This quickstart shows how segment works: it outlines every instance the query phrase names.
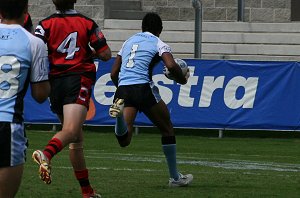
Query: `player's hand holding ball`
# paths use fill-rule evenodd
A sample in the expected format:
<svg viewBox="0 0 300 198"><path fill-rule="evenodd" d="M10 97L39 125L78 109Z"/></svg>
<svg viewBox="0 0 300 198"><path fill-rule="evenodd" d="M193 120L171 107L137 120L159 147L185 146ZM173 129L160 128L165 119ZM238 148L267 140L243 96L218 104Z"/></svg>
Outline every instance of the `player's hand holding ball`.
<svg viewBox="0 0 300 198"><path fill-rule="evenodd" d="M187 81L190 75L190 72L187 64L184 60L177 58L174 59L177 64L178 64L181 69L184 76ZM164 74L168 79L175 80L174 76L171 73L165 65L163 71Z"/></svg>

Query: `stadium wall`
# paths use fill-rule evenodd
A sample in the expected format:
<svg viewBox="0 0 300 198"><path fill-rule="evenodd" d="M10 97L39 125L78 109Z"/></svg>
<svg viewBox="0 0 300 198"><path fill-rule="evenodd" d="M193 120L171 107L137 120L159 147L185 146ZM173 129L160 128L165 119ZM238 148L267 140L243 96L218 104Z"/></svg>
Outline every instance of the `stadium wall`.
<svg viewBox="0 0 300 198"><path fill-rule="evenodd" d="M99 26L103 27L104 22L104 8L105 0L77 0L77 2L75 5L75 9L96 21ZM33 21L34 27L42 18L43 20L46 16L47 17L55 12L55 7L52 2L52 0L29 0L29 12L31 15Z"/></svg>
<svg viewBox="0 0 300 198"><path fill-rule="evenodd" d="M202 32L201 59L207 59L218 60L222 59L233 60L262 60L267 61L271 60L275 61L300 61L299 53L300 49L300 28L299 23L289 22L291 23L259 23L237 22L203 22L202 27ZM194 58L194 27L195 25L193 21L163 21L164 29L160 37L165 42L171 47L174 57L181 58ZM123 42L133 34L140 31L141 25L141 20L132 20L106 19L103 31L108 41L114 57L120 49Z"/></svg>
<svg viewBox="0 0 300 198"><path fill-rule="evenodd" d="M250 22L289 22L291 13L291 0L245 0L245 21ZM142 0L144 10L156 11L161 14L164 20L194 20L194 11L192 7L192 0ZM203 10L203 16L205 21L237 21L237 14L238 0L202 0Z"/></svg>
<svg viewBox="0 0 300 198"><path fill-rule="evenodd" d="M93 19L103 28L104 20L109 15L104 13L110 12L111 7L121 2L138 2L141 4L141 8L143 12L153 11L157 12L162 16L163 20L182 21L180 20L187 21L194 20L194 10L192 6L192 0L114 0L78 0L75 7L78 10L89 17ZM245 0L245 21L250 22L291 22L291 0ZM203 6L203 15L204 21L236 21L237 17L237 4L238 0L202 0ZM53 5L52 0L29 0L29 10L35 26L38 21L46 17L55 12L55 8ZM121 8L126 10L126 7Z"/></svg>

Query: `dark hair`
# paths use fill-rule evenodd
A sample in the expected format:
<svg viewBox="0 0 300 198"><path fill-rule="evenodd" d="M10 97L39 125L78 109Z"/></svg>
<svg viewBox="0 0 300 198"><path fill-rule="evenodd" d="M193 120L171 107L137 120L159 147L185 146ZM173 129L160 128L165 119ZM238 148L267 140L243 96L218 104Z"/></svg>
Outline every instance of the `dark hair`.
<svg viewBox="0 0 300 198"><path fill-rule="evenodd" d="M28 4L28 0L0 0L0 13L4 19L17 19L21 17L24 12L27 8Z"/></svg>
<svg viewBox="0 0 300 198"><path fill-rule="evenodd" d="M76 4L76 0L52 0L54 4L55 5L57 10L64 11L65 11L69 9L73 9L74 7L75 2Z"/></svg>
<svg viewBox="0 0 300 198"><path fill-rule="evenodd" d="M145 32L147 31L155 35L160 34L163 28L162 23L162 21L159 15L155 13L151 12L152 13L147 13L144 17L142 21L142 31Z"/></svg>

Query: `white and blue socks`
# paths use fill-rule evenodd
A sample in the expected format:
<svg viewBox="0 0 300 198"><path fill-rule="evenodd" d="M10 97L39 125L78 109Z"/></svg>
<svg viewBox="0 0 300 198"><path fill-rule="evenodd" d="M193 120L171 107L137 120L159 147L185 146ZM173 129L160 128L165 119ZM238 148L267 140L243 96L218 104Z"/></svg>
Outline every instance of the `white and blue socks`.
<svg viewBox="0 0 300 198"><path fill-rule="evenodd" d="M162 144L162 148L166 158L169 170L170 177L174 179L174 180L178 180L179 177L177 169L176 154L176 141L175 136L166 136L168 137L163 137L161 138Z"/></svg>
<svg viewBox="0 0 300 198"><path fill-rule="evenodd" d="M115 128L115 132L116 136L124 136L127 132L128 134L128 130L125 122L123 116L118 117L116 119Z"/></svg>

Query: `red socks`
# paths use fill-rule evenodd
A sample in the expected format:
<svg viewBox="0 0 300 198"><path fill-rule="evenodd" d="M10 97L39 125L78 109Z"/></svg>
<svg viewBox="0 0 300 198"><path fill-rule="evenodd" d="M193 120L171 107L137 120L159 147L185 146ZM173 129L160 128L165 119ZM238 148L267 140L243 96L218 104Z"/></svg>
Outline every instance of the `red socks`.
<svg viewBox="0 0 300 198"><path fill-rule="evenodd" d="M46 146L43 152L47 157L49 161L52 159L54 155L55 155L62 150L63 146L61 141L57 138L54 138L50 140Z"/></svg>
<svg viewBox="0 0 300 198"><path fill-rule="evenodd" d="M74 171L76 177L80 184L81 188L83 194L92 194L93 192L93 190L89 182L89 176L88 171L87 169L83 169L85 170ZM46 146L43 152L45 154L49 161L53 158L53 156L60 152L63 148L62 142L57 138L52 138Z"/></svg>
<svg viewBox="0 0 300 198"><path fill-rule="evenodd" d="M85 170L75 171L74 172L76 177L80 184L81 188L83 194L92 194L93 192L93 190L89 182L88 176L89 178L88 169L83 169Z"/></svg>

